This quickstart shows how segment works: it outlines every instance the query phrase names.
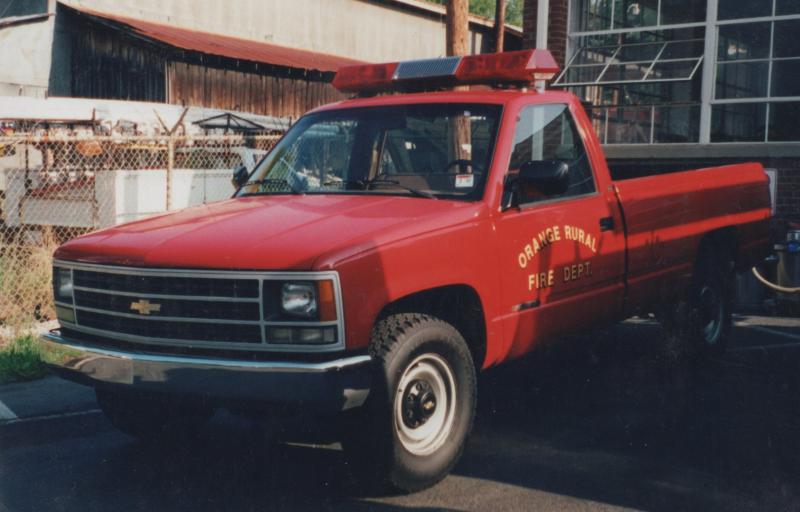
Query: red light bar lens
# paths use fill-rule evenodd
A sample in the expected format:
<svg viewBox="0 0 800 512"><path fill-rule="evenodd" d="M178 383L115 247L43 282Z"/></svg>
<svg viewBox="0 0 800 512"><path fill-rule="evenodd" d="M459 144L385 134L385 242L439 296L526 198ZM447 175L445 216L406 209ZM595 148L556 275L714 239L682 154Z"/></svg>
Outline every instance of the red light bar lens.
<svg viewBox="0 0 800 512"><path fill-rule="evenodd" d="M560 69L551 54L545 50L524 50L519 51L492 54L476 55L464 57L456 73L456 77L459 82L468 83L515 82L529 83L537 79L551 79Z"/></svg>
<svg viewBox="0 0 800 512"><path fill-rule="evenodd" d="M337 89L343 92L354 92L386 89L390 87L393 81L393 77L398 66L398 62L390 63L370 65L356 65L339 68L333 80L332 85Z"/></svg>
<svg viewBox="0 0 800 512"><path fill-rule="evenodd" d="M343 92L377 92L390 90L394 87L405 90L430 89L460 85L495 84L501 83L520 84L528 84L536 80L546 80L551 78L559 71L559 67L550 53L546 50L523 50L512 52L421 60L398 63L348 66L339 69L333 81L334 87Z"/></svg>

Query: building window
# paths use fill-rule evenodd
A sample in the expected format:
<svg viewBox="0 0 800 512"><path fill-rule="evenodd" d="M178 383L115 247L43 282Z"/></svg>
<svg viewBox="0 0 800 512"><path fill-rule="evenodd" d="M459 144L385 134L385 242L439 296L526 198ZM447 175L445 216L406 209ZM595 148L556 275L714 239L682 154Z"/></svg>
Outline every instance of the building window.
<svg viewBox="0 0 800 512"><path fill-rule="evenodd" d="M759 141L800 141L800 132L792 128L792 116L797 114L800 103L800 39L800 3L796 0L752 0L748 2L733 0L718 0L717 44L710 142Z"/></svg>
<svg viewBox="0 0 800 512"><path fill-rule="evenodd" d="M800 110L800 0L573 0L570 7L569 47L571 57L553 85L567 88L592 105L589 114L601 142L606 144L800 141L800 131L792 126Z"/></svg>
<svg viewBox="0 0 800 512"><path fill-rule="evenodd" d="M694 0L579 0L575 7L577 11L577 28L579 32L596 31L640 27L651 27L698 22L704 22L706 18L706 3ZM792 0L780 0L788 3Z"/></svg>
<svg viewBox="0 0 800 512"><path fill-rule="evenodd" d="M610 2L584 0L579 2L578 30L571 32L572 47L576 49L554 85L567 88L592 105L589 115L603 144L697 142L699 138L702 63L705 37L705 25L696 21L705 17L705 4L675 0L640 2L625 0ZM689 24L673 28L662 24L685 23Z"/></svg>
<svg viewBox="0 0 800 512"><path fill-rule="evenodd" d="M43 14L48 12L48 4L47 0L27 0L23 1L15 0L0 0L0 18L34 15L39 14Z"/></svg>

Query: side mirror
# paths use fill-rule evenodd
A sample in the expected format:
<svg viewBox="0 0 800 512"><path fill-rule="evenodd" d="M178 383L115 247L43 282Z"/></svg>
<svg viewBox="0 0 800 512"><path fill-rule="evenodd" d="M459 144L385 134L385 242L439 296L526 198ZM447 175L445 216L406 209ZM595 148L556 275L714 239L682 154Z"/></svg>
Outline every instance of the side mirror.
<svg viewBox="0 0 800 512"><path fill-rule="evenodd" d="M249 174L247 167L244 165L240 165L234 169L231 182L235 189L241 188L247 181Z"/></svg>
<svg viewBox="0 0 800 512"><path fill-rule="evenodd" d="M520 185L533 187L544 195L549 196L562 195L567 191L569 184L569 167L567 163L557 160L544 160L542 161L530 161L526 162L521 166L517 180Z"/></svg>
<svg viewBox="0 0 800 512"><path fill-rule="evenodd" d="M557 196L565 193L569 186L569 165L561 160L533 160L523 163L518 173L507 177L505 196L503 202L505 209L515 206L519 203L520 189L532 188L539 192L543 197Z"/></svg>

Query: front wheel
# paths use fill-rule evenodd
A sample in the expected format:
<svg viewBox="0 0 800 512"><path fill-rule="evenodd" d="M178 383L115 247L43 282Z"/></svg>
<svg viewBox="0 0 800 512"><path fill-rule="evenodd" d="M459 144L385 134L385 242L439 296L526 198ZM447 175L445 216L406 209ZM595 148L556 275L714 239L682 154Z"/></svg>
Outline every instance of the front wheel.
<svg viewBox="0 0 800 512"><path fill-rule="evenodd" d="M372 354L376 361L375 376L368 401L349 424L343 442L344 449L371 475L397 490L411 492L430 487L445 477L460 458L473 423L477 398L476 372L467 343L456 329L442 320L424 314L396 314L381 320L374 329Z"/></svg>

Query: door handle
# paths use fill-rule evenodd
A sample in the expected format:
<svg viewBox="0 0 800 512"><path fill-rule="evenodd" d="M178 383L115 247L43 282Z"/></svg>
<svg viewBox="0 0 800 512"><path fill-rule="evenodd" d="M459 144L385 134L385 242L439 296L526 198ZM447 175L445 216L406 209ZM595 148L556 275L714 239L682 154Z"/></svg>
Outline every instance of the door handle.
<svg viewBox="0 0 800 512"><path fill-rule="evenodd" d="M600 230L601 232L606 231L612 231L615 226L614 217L604 217L599 220Z"/></svg>

